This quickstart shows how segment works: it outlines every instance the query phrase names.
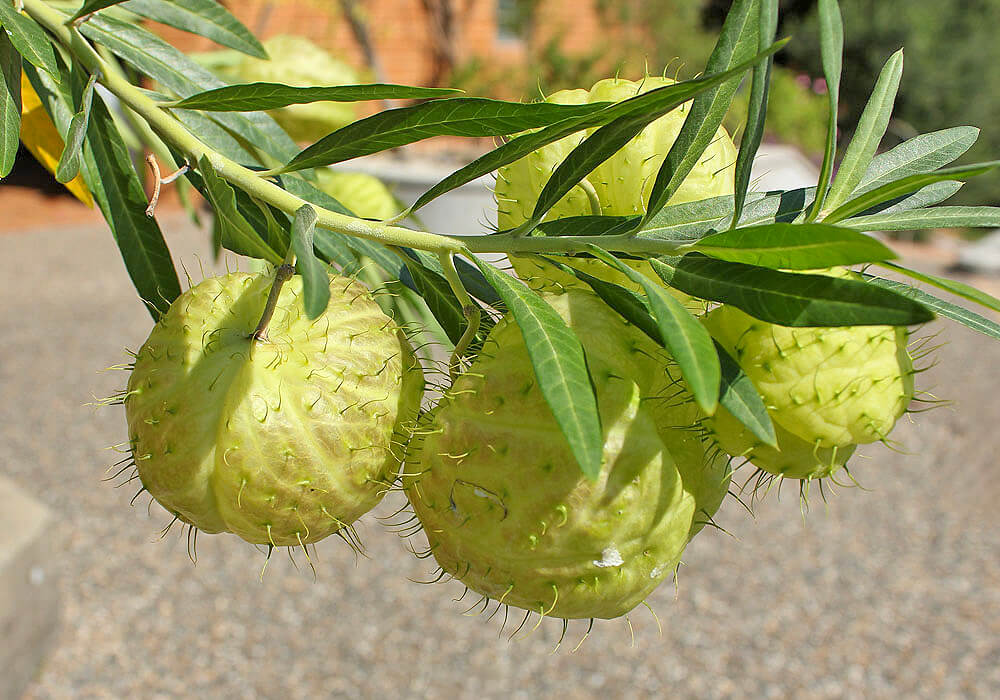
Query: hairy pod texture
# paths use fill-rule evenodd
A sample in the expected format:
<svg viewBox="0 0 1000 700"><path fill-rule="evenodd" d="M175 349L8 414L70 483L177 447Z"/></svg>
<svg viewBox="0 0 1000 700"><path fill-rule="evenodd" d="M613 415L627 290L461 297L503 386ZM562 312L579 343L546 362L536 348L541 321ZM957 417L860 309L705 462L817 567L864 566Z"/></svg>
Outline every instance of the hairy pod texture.
<svg viewBox="0 0 1000 700"><path fill-rule="evenodd" d="M124 402L131 446L143 486L164 508L182 521L210 533L231 532L252 543L297 546L315 542L347 526L376 505L398 472L406 433L416 419L423 388L422 373L402 332L382 313L364 286L347 278L330 278L330 306L316 320L307 319L301 302L302 278L295 276L284 285L264 339L251 341L273 280L272 276L235 273L203 281L180 295L158 322L137 355Z"/></svg>
<svg viewBox="0 0 1000 700"><path fill-rule="evenodd" d="M589 214L630 215L643 213L658 171L684 123L689 106L685 104L653 122L614 155L589 174L581 185L572 189L547 213L546 220ZM550 144L499 170L496 186L498 226L501 230L516 227L530 218L539 195L552 174L570 152L596 129L591 129ZM675 204L734 194L733 168L736 158L736 148L724 128L720 127L715 138L669 202ZM622 101L641 93L675 83L670 78L649 76L640 81L612 78L599 81L589 90L565 90L554 93L547 98L549 102L567 104ZM534 258L512 258L515 269L538 290L559 291L562 287L579 285L575 278L557 271L554 277L549 277L550 270L539 269ZM640 288L622 274L596 261L566 261L592 274L636 291ZM658 279L646 263L635 268ZM597 196L598 212L587 193L588 187ZM693 302L700 312L702 302Z"/></svg>
<svg viewBox="0 0 1000 700"><path fill-rule="evenodd" d="M581 338L597 397L604 438L603 468L595 482L584 477L538 387L519 326L508 316L494 327L475 363L458 378L437 407L425 417L410 445L405 488L436 560L443 570L486 597L547 616L566 618L616 618L639 604L676 566L700 516L695 494L703 491L706 472L706 448L688 423L687 406L668 393L662 376L669 357L588 291L571 290L546 298Z"/></svg>
<svg viewBox="0 0 1000 700"><path fill-rule="evenodd" d="M772 473L799 478L815 478L828 475L844 464L856 445L885 440L914 396L913 365L907 350L908 333L904 327L868 326L821 328L797 328L780 326L761 321L725 304L704 316L704 323L716 340L732 355L760 392L778 432L780 454L752 439L746 431L737 431L724 412L712 419L721 445L733 455L751 456L751 462ZM844 277L855 274L840 268L824 273Z"/></svg>

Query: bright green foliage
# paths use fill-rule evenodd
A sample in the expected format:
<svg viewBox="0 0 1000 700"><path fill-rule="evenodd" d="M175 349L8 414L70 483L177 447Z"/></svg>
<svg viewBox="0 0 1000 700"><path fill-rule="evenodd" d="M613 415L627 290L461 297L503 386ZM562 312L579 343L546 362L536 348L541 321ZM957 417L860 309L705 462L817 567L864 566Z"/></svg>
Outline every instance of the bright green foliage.
<svg viewBox="0 0 1000 700"><path fill-rule="evenodd" d="M365 286L343 277L330 280L331 301L325 313L310 322L301 306L302 278L294 277L283 286L273 317L262 340L251 341L273 280L270 276L235 273L201 282L176 299L137 354L125 401L131 448L143 486L171 515L208 533L231 531L251 543L296 546L317 541L347 526L377 504L400 468L399 441L415 419L423 389L422 373L402 332L380 311Z"/></svg>
<svg viewBox="0 0 1000 700"><path fill-rule="evenodd" d="M235 72L240 82L270 82L286 84L295 87L311 87L355 84L359 82L357 73L351 66L333 57L323 49L301 36L281 35L263 42L271 60L265 60L244 55ZM356 114L351 103L317 102L290 106L271 111L271 116L297 141L313 143L331 132L355 120Z"/></svg>
<svg viewBox="0 0 1000 700"><path fill-rule="evenodd" d="M591 293L574 290L546 298L582 339L602 421L604 460L596 482L584 478L539 391L520 330L508 317L495 326L473 366L457 380L436 409L426 417L411 446L407 470L417 475L403 481L438 564L473 590L491 598L546 615L565 618L618 617L637 605L674 569L690 536L718 506L719 481L726 479L715 461L707 468L704 444L693 427L692 401L664 372L669 360L647 336L626 323Z"/></svg>

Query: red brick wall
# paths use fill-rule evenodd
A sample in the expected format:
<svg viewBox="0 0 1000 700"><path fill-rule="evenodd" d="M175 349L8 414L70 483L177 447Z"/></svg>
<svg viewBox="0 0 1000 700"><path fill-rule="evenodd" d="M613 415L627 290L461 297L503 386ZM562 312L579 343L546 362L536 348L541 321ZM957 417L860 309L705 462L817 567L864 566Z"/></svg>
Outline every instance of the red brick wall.
<svg viewBox="0 0 1000 700"><path fill-rule="evenodd" d="M359 0L368 15L368 26L388 80L401 83L425 83L432 72L433 41L425 11L420 0ZM264 38L277 34L301 34L359 67L365 65L361 53L335 0L239 0L225 3L245 24ZM546 41L553 33L561 36L564 50L571 52L592 50L597 41L607 40L607 33L600 25L592 0L542 0L539 5L537 26L542 28L531 37L534 42ZM460 57L487 56L502 61L517 60L523 56L523 48L517 42L498 41L496 23L496 0L453 0L460 11L458 52ZM216 47L209 40L167 28L157 28L158 32L184 51L208 51Z"/></svg>

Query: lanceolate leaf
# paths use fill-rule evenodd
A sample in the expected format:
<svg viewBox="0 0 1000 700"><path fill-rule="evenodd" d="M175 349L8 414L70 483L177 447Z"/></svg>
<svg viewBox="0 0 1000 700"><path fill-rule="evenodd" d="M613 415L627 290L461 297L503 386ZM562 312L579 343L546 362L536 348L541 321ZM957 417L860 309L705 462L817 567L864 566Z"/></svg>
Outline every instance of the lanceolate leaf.
<svg viewBox="0 0 1000 700"><path fill-rule="evenodd" d="M464 316L462 308L447 282L442 276L428 269L418 260L414 258L405 263L412 280L418 291L434 318L445 332L452 344L457 344L461 338L468 322Z"/></svg>
<svg viewBox="0 0 1000 700"><path fill-rule="evenodd" d="M841 227L822 224L773 223L761 226L733 229L707 236L691 246L693 250L718 259L778 269L806 270L894 259L896 255L882 243L869 236Z"/></svg>
<svg viewBox="0 0 1000 700"><path fill-rule="evenodd" d="M714 413L717 405L721 375L718 357L714 351L711 336L702 324L675 298L666 291L661 284L634 270L596 246L590 245L586 249L596 257L624 274L644 290L653 316L656 320L663 344L677 362L690 390L701 409L710 415Z"/></svg>
<svg viewBox="0 0 1000 700"><path fill-rule="evenodd" d="M818 11L820 30L820 47L823 70L828 92L828 117L826 145L817 187L817 196L805 218L807 222L817 218L825 202L836 153L837 121L839 106L839 90L842 66L843 40L843 29L842 20L837 0L819 0Z"/></svg>
<svg viewBox="0 0 1000 700"><path fill-rule="evenodd" d="M217 43L258 58L268 59L266 51L253 34L224 7L214 0L129 0L121 6L140 16L211 39Z"/></svg>
<svg viewBox="0 0 1000 700"><path fill-rule="evenodd" d="M239 254L262 259L277 265L282 263L283 256L268 246L257 231L238 209L233 189L226 181L219 177L207 156L203 156L199 161L198 168L204 181L207 196L211 202L221 229L222 245L226 248Z"/></svg>
<svg viewBox="0 0 1000 700"><path fill-rule="evenodd" d="M932 173L909 176L874 189L847 202L824 217L825 223L836 223L868 209L882 202L914 192L934 183L949 181L963 181L975 176L991 171L1000 166L1000 160L938 170Z"/></svg>
<svg viewBox="0 0 1000 700"><path fill-rule="evenodd" d="M110 227L137 292L155 319L167 310L170 304L180 293L179 281L168 249L156 220L145 213L147 202L141 183L132 165L131 157L103 100L98 96L93 103L87 130L86 145L92 156L100 177L91 181L93 193Z"/></svg>
<svg viewBox="0 0 1000 700"><path fill-rule="evenodd" d="M295 104L303 104L321 101L348 102L399 99L431 99L454 95L461 91L448 88L433 88L386 84L349 85L326 87L293 87L276 83L249 83L222 87L196 94L179 101L171 106L208 111L248 111L273 109Z"/></svg>
<svg viewBox="0 0 1000 700"><path fill-rule="evenodd" d="M701 158L705 150L716 137L719 128L740 84L741 76L734 76L730 80L700 94L692 101L688 114L678 135L663 161L651 190L644 219L652 217L666 204ZM729 10L716 45L706 65L706 74L711 75L723 72L734 67L770 45L758 47L760 32L760 0L736 0ZM730 167L731 163L719 163L718 168Z"/></svg>
<svg viewBox="0 0 1000 700"><path fill-rule="evenodd" d="M866 274L865 278L868 283L885 288L890 289L915 300L943 316L950 318L973 330L993 338L1000 339L1000 325L995 322L962 307L940 299L909 285L899 282Z"/></svg>
<svg viewBox="0 0 1000 700"><path fill-rule="evenodd" d="M81 32L88 38L100 44L165 87L183 97L225 85L217 77L165 42L141 27L98 15L90 19L81 26ZM298 149L293 140L265 113L219 113L212 115L214 119L257 149L282 162L292 157Z"/></svg>
<svg viewBox="0 0 1000 700"><path fill-rule="evenodd" d="M0 178L6 177L10 172L14 164L18 148L21 119L21 58L11 43L6 33L0 30L0 99Z"/></svg>
<svg viewBox="0 0 1000 700"><path fill-rule="evenodd" d="M329 279L326 266L314 254L314 232L316 228L317 214L313 207L307 204L297 210L292 222L291 237L291 244L296 256L296 267L303 279L304 308L309 319L317 319L326 309L330 300Z"/></svg>
<svg viewBox="0 0 1000 700"><path fill-rule="evenodd" d="M439 135L482 137L508 135L522 130L546 126L559 121L597 112L606 107L605 103L566 105L543 102L525 104L488 99L460 97L435 101L381 112L338 129L295 156L281 171L287 172L332 164L394 148Z"/></svg>
<svg viewBox="0 0 1000 700"><path fill-rule="evenodd" d="M475 257L473 259L488 281L498 292L519 326L542 394L549 406L585 476L594 481L602 471L603 435L594 390L587 367L583 348L579 340L552 307L520 281L501 272L488 263Z"/></svg>
<svg viewBox="0 0 1000 700"><path fill-rule="evenodd" d="M864 211L862 215L868 215L881 214L886 215L928 207L946 200L958 192L965 183L952 180L948 180L928 185L911 194L892 198L869 208Z"/></svg>
<svg viewBox="0 0 1000 700"><path fill-rule="evenodd" d="M688 255L681 258L651 259L652 267L663 280L672 286L694 296L730 304L761 320L785 326L802 327L868 325L906 325L928 322L934 315L919 304L897 294L856 281L818 275L789 273L753 266L716 260L698 255Z"/></svg>
<svg viewBox="0 0 1000 700"><path fill-rule="evenodd" d="M76 20L105 8L122 3L125 0L85 0L83 4L80 8L70 19Z"/></svg>
<svg viewBox="0 0 1000 700"><path fill-rule="evenodd" d="M903 52L901 48L889 58L877 80L871 96L863 112L854 135L846 151L825 203L825 208L834 209L846 201L859 185L884 135L889 123L903 68Z"/></svg>
<svg viewBox="0 0 1000 700"><path fill-rule="evenodd" d="M67 183L79 174L81 152L89 118L96 79L96 75L91 75L87 82L82 95L80 110L73 115L67 134L66 143L55 173L56 180L62 183Z"/></svg>
<svg viewBox="0 0 1000 700"><path fill-rule="evenodd" d="M857 187L855 194L861 194L893 181L912 175L928 173L949 164L968 150L978 138L979 129L967 126L960 126L917 136L874 158Z"/></svg>
<svg viewBox="0 0 1000 700"><path fill-rule="evenodd" d="M739 222L744 207L751 177L753 162L763 137L767 110L770 80L773 56L754 67L748 104L747 119L736 162L734 179L735 189L733 222ZM761 0L758 19L759 27L759 50L763 50L775 40L778 18L778 0Z"/></svg>
<svg viewBox="0 0 1000 700"><path fill-rule="evenodd" d="M44 70L58 81L60 76L53 47L48 37L39 25L33 20L15 10L13 4L9 0L0 1L0 26L8 34L13 45L24 59L33 65Z"/></svg>
<svg viewBox="0 0 1000 700"><path fill-rule="evenodd" d="M941 206L929 208L891 213L884 213L854 217L840 222L838 226L864 231L914 230L936 228L988 227L993 228L1000 227L1000 207L976 206Z"/></svg>
<svg viewBox="0 0 1000 700"><path fill-rule="evenodd" d="M694 95L723 81L732 75L728 73L707 78L701 78L653 90L607 107L595 113L571 119L567 119L537 131L518 136L446 177L420 196L410 208L410 213L417 210L439 196L517 160L535 150L575 132L603 125L623 117L641 115L651 110L660 110L664 113L688 100ZM767 50L772 53L782 47L785 42L779 42ZM753 62L748 62L747 66L739 69L744 70Z"/></svg>
<svg viewBox="0 0 1000 700"><path fill-rule="evenodd" d="M778 446L774 427L763 400L749 376L744 373L736 362L721 345L716 342L715 347L720 363L722 375L719 403L744 425L755 437L772 446Z"/></svg>
<svg viewBox="0 0 1000 700"><path fill-rule="evenodd" d="M878 263L884 267L939 288L966 299L996 311L1000 311L1000 300L967 284L917 271L890 262Z"/></svg>
<svg viewBox="0 0 1000 700"><path fill-rule="evenodd" d="M752 383L725 351L716 342L715 349L718 354L721 369L719 403L738 419L756 436L769 445L776 441L772 424L761 397ZM547 259L551 263L566 273L574 275L591 287L595 293L626 320L637 327L658 344L665 347L664 340L656 321L651 314L647 300L628 289L592 276L578 269Z"/></svg>

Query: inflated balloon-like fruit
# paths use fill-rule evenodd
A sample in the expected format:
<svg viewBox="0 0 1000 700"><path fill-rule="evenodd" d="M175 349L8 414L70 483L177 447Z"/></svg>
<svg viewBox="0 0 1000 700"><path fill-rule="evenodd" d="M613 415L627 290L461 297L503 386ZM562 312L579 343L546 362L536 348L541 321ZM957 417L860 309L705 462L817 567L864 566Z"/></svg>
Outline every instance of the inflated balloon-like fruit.
<svg viewBox="0 0 1000 700"><path fill-rule="evenodd" d="M297 275L283 286L264 338L251 341L273 281L272 276L235 273L203 281L177 297L137 354L128 384L125 404L131 448L143 486L171 515L207 533L231 532L252 543L297 546L317 541L347 526L376 505L397 474L402 455L401 444L417 415L423 388L422 373L402 332L380 311L365 286L346 278L331 278L329 308L314 321L306 317L301 300L302 282Z"/></svg>
<svg viewBox="0 0 1000 700"><path fill-rule="evenodd" d="M769 472L802 478L825 476L843 464L856 445L885 440L913 397L913 363L907 352L908 333L904 327L870 326L819 328L785 327L761 321L725 304L705 316L704 323L717 341L728 351L757 387L776 427L785 431L778 437L782 459L750 441L737 442L734 436L719 441L730 454L747 454L751 448L757 458L750 461ZM855 274L840 268L823 273L847 278ZM789 460L792 453L807 458L793 463ZM724 419L716 426L719 433L730 432L723 427Z"/></svg>
<svg viewBox="0 0 1000 700"><path fill-rule="evenodd" d="M508 316L493 329L477 359L422 422L410 446L404 487L440 568L483 596L544 615L565 618L612 618L624 614L642 601L676 566L690 536L698 507L682 478L700 469L706 455L700 445L679 440L685 433L679 425L661 429L654 405L665 401L665 394L653 395L657 374L667 359L654 343L588 291L573 290L546 298L580 338L596 393L604 438L602 470L595 482L585 478L539 389L519 326Z"/></svg>
<svg viewBox="0 0 1000 700"><path fill-rule="evenodd" d="M384 183L371 174L337 171L326 168L321 168L316 171L319 188L337 200L359 217L378 220L390 219L404 208Z"/></svg>
<svg viewBox="0 0 1000 700"><path fill-rule="evenodd" d="M279 83L299 87L321 87L354 84L358 82L357 72L348 64L333 57L326 51L302 36L283 35L270 38L263 43L271 60L244 56L234 72L240 81ZM349 103L322 101L288 106L268 112L294 139L303 142L314 142L355 120L355 108Z"/></svg>
<svg viewBox="0 0 1000 700"><path fill-rule="evenodd" d="M630 215L643 213L660 167L683 125L690 105L685 104L653 122L614 155L589 174L581 185L572 189L547 213L546 220L599 213L606 215ZM516 227L530 218L538 197L551 175L571 151L591 132L578 132L542 148L499 170L496 185L498 227L502 230ZM736 158L736 148L724 128L720 127L714 139L668 203L675 204L734 194L732 166ZM551 94L546 101L563 104L577 104L623 100L653 89L673 84L670 78L650 76L640 81L613 78L599 81L589 90L565 90ZM517 273L535 288L552 291L581 284L568 275L557 273L550 281L549 270L539 269L531 258L511 258ZM599 263L588 261L570 261L573 266L582 266L587 272L637 291L638 287L623 275ZM659 280L645 263L635 268ZM587 189L596 198L599 208L593 205Z"/></svg>

